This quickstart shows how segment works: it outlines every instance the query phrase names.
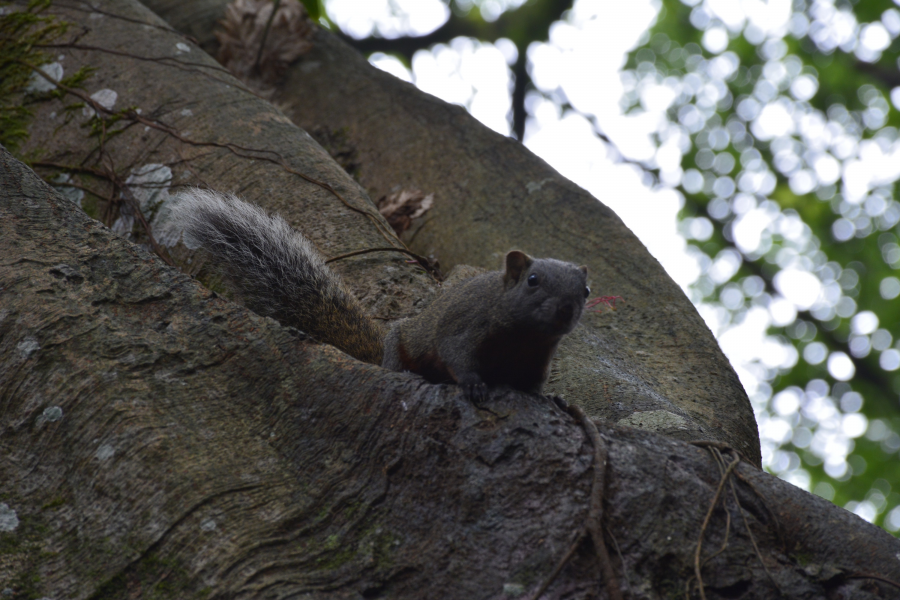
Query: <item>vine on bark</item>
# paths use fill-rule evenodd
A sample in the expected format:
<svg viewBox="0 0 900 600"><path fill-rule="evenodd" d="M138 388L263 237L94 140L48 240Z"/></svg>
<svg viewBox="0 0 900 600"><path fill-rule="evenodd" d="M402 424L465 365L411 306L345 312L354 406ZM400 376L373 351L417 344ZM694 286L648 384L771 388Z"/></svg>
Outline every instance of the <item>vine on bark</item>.
<svg viewBox="0 0 900 600"><path fill-rule="evenodd" d="M107 224L111 223L117 208L121 211L123 202L141 225L153 251L172 267L174 262L162 246L157 243L153 235L151 225L129 190L130 185L148 185L138 183L126 184L116 168L113 157L105 150L105 144L111 137L122 133L133 124L140 124L164 133L188 146L223 148L242 158L267 161L331 193L348 208L370 219L388 244L387 248L367 249L330 258L328 262L367 252L396 251L409 255L416 263L436 277L441 277L425 258L397 245L397 241L382 220L370 210L352 205L331 185L291 168L280 154L270 150L250 148L230 143L206 142L189 139L172 127L158 120L142 115L135 106L114 111L79 88L91 71L90 67L84 67L68 78L58 80L41 67L47 57L36 52L17 58L23 52L13 52L9 64L18 66L17 74L18 88L23 90L34 75L52 90L47 97L63 98L67 95L75 96L80 102L66 105L64 109L69 116L74 110L85 109L94 112L87 124L90 129L89 136L99 138L97 162L103 167L91 168L32 160L31 166L53 168L63 173L78 172L90 174L109 183L110 187L107 193L67 181L65 186L80 189L106 202L101 218ZM33 34L30 46L38 44L55 48L76 47L76 44L47 44L67 31L66 23L53 23ZM30 28L40 22L52 22L53 18L13 12L3 18L20 15L9 22L13 32ZM20 130L22 139L27 135L26 126L31 112L24 108L9 118L25 119L19 129L12 128L12 141L17 141L16 132ZM107 51L92 46L90 50ZM128 54L130 58L138 59L143 58ZM41 2L40 10L47 7ZM6 114L0 111L0 119Z"/></svg>
<svg viewBox="0 0 900 600"><path fill-rule="evenodd" d="M578 405L568 405L560 399L554 398L556 402L578 421L590 440L594 449L593 464L593 478L588 515L570 547L551 573L544 581L535 594L532 600L538 600L555 579L573 555L584 539L589 533L593 543L609 598L613 600L622 600L622 594L609 557L603 534L603 504L605 492L605 477L608 455L606 446L593 422Z"/></svg>

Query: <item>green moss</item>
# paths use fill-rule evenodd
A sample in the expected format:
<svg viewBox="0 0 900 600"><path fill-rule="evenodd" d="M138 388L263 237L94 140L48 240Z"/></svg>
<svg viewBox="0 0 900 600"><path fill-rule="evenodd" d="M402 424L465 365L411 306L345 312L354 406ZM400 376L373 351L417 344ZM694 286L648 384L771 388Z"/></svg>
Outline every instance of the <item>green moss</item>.
<svg viewBox="0 0 900 600"><path fill-rule="evenodd" d="M323 546L326 553L317 559L317 566L324 570L335 570L353 561L365 548L370 547L376 570L387 571L393 564L394 552L400 540L397 536L389 533L382 533L380 529L374 526L360 534L358 543L347 542L343 536L331 535L327 537Z"/></svg>
<svg viewBox="0 0 900 600"><path fill-rule="evenodd" d="M814 558L810 555L805 553L792 553L788 556L798 565L804 568L814 562Z"/></svg>
<svg viewBox="0 0 900 600"><path fill-rule="evenodd" d="M3 582L3 590L11 590L12 594L3 596L3 600L8 598L16 600L35 600L44 596L39 588L41 582L38 567L47 557L47 553L41 550L41 543L46 534L46 527L34 519L19 515L19 526L14 531L0 533L0 562L9 578Z"/></svg>
<svg viewBox="0 0 900 600"><path fill-rule="evenodd" d="M60 37L68 29L68 24L42 14L50 4L49 0L31 1L25 10L11 11L0 16L0 54L4 59L0 64L0 143L14 154L28 137L28 128L34 114L28 102L23 102L27 88L34 75L32 67L45 64L50 60L49 55L38 48Z"/></svg>
<svg viewBox="0 0 900 600"><path fill-rule="evenodd" d="M64 498L60 496L52 499L46 503L41 507L41 510L51 510L57 508L66 504L67 500Z"/></svg>
<svg viewBox="0 0 900 600"><path fill-rule="evenodd" d="M357 553L355 549L350 546L339 551L330 553L317 559L317 565L324 570L335 570L351 562L356 557Z"/></svg>
<svg viewBox="0 0 900 600"><path fill-rule="evenodd" d="M394 565L394 553L400 541L398 537L388 533L380 533L375 538L373 545L373 554L376 565L376 569L383 571L389 570Z"/></svg>
<svg viewBox="0 0 900 600"><path fill-rule="evenodd" d="M37 600L43 596L39 588L40 581L40 577L36 567L32 567L21 572L4 584L6 589L13 590L11 595L3 595L3 600Z"/></svg>
<svg viewBox="0 0 900 600"><path fill-rule="evenodd" d="M60 80L60 82L64 87L74 89L86 89L85 83L97 68L85 65L71 75ZM65 93L63 90L58 88L52 92L52 96L59 98L63 97Z"/></svg>
<svg viewBox="0 0 900 600"><path fill-rule="evenodd" d="M178 559L172 558L162 558L155 554L151 554L142 558L138 563L131 565L124 571L105 584L91 596L91 600L118 600L122 598L132 597L135 591L139 589L141 598L148 600L183 599L204 599L210 595L212 589L204 588L194 593L190 593L194 580Z"/></svg>

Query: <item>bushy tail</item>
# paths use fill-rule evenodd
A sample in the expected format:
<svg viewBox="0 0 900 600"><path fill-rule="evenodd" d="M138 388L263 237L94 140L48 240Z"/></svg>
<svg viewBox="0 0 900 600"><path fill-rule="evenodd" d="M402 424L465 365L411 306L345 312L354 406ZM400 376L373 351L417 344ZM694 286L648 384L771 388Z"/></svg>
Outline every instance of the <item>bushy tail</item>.
<svg viewBox="0 0 900 600"><path fill-rule="evenodd" d="M286 325L297 327L323 342L328 343L361 360L375 364L381 364L383 349L382 334L349 291L345 289L337 275L326 266L322 258L309 240L293 229L279 215L271 216L259 207L245 202L232 195L224 195L208 190L192 189L180 193L173 216L184 225L184 242L189 247L201 246L213 255L220 269L244 303L258 314L271 317Z"/></svg>

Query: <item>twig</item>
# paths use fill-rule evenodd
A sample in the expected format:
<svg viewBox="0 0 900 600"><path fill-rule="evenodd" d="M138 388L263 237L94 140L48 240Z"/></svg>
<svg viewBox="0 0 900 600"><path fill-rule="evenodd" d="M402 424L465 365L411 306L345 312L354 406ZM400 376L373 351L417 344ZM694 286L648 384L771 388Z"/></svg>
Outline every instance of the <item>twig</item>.
<svg viewBox="0 0 900 600"><path fill-rule="evenodd" d="M723 553L727 548L730 531L731 524L730 515L726 507L726 526L724 538L723 542L719 550L708 556L702 561L701 567L706 565L708 563L713 559Z"/></svg>
<svg viewBox="0 0 900 600"><path fill-rule="evenodd" d="M568 407L568 412L577 417L588 436L594 448L594 459L593 464L594 478L589 511L585 526L591 535L600 563L608 594L611 600L623 600L617 579L613 570L602 532L602 517L603 501L605 493L605 473L608 457L605 443L601 439L596 427L579 406L573 404Z"/></svg>
<svg viewBox="0 0 900 600"><path fill-rule="evenodd" d="M552 572L544 581L531 600L539 600L540 597L555 579L568 561L572 556L586 535L586 529L582 527L578 534L566 553L558 563Z"/></svg>
<svg viewBox="0 0 900 600"><path fill-rule="evenodd" d="M120 188L122 195L129 203L134 213L138 218L144 228L151 246L156 254L168 265L172 267L176 266L173 260L163 250L156 241L153 235L151 226L145 217L140 207L139 203L127 190L123 185Z"/></svg>
<svg viewBox="0 0 900 600"><path fill-rule="evenodd" d="M115 19L146 27L154 28L174 35L179 37L188 38L188 37L174 29L171 25L166 24L160 25L148 22L145 20L127 17L113 12L105 11L98 7L97 3L81 2L72 3L64 2L60 2L57 0L56 4L64 8L75 11L101 14Z"/></svg>
<svg viewBox="0 0 900 600"><path fill-rule="evenodd" d="M714 448L718 450L730 452L734 453L736 455L741 455L738 451L726 443L713 440L695 440L688 443L692 445L703 448Z"/></svg>
<svg viewBox="0 0 900 600"><path fill-rule="evenodd" d="M616 539L608 525L607 524L604 528L609 538L612 542L615 548L621 564L622 566L622 573L630 596L633 597L634 595L633 591L630 585L630 580L626 568L625 560L622 554Z"/></svg>
<svg viewBox="0 0 900 600"><path fill-rule="evenodd" d="M757 556L763 568L772 582L779 591L781 593L780 587L772 574L768 569L764 561L753 534L748 520L738 498L735 486L733 480L730 480L730 485L732 493L740 513Z"/></svg>
<svg viewBox="0 0 900 600"><path fill-rule="evenodd" d="M845 576L845 578L850 579L870 579L880 581L884 583L888 584L900 589L900 584L892 580L874 574L862 573L854 572Z"/></svg>
<svg viewBox="0 0 900 600"><path fill-rule="evenodd" d="M743 475L739 472L735 472L736 477L745 483L753 492L760 501L763 507L766 511L774 524L774 530L778 538L782 545L782 548L786 548L787 546L778 516L775 513L763 499L764 497L756 488L755 484L748 478Z"/></svg>
<svg viewBox="0 0 900 600"><path fill-rule="evenodd" d="M710 555L703 560L701 567L705 565L714 558L722 553L726 550L730 533L731 522L730 513L727 508L727 500L722 499L726 513L726 526L724 538L722 545L719 550ZM718 448L712 446L711 451L718 467L720 472L720 476L724 476L726 465L721 453ZM732 482L732 489L734 484L730 478L728 482Z"/></svg>
<svg viewBox="0 0 900 600"><path fill-rule="evenodd" d="M575 405L567 405L564 409L578 420L591 442L594 449L593 466L593 479L590 504L588 514L583 525L570 548L538 589L532 600L538 600L554 580L573 555L584 537L590 533L600 564L601 570L610 600L623 600L610 560L602 532L602 512L605 484L605 472L607 461L606 445L601 438L594 424L581 408Z"/></svg>
<svg viewBox="0 0 900 600"><path fill-rule="evenodd" d="M700 594L701 600L706 600L704 588L701 573L700 559L702 548L702 543L705 532L722 492L730 474L740 461L740 456L737 456L728 466L720 480L717 490L701 527L694 558L694 566L695 576L698 582L698 587Z"/></svg>
<svg viewBox="0 0 900 600"><path fill-rule="evenodd" d="M131 53L95 46L68 42L64 43L35 44L34 47L41 48L55 49L59 48L98 52L142 61L159 63L185 71L190 72L202 73L199 69L204 69L225 74L230 76L230 72L222 66L198 62L180 60L176 57L168 56L153 57L136 55ZM226 81L222 79L212 78L213 81L233 85L233 81ZM197 67L198 69L187 69L183 67Z"/></svg>
<svg viewBox="0 0 900 600"><path fill-rule="evenodd" d="M329 184L302 173L288 166L284 160L276 151L248 148L233 143L201 142L186 138L173 128L158 121L141 116L136 111L128 109L122 113L133 121L163 132L183 143L195 146L220 148L227 150L239 157L269 162L277 165L286 171L324 189L332 194L351 210L369 218L382 236L392 246L397 238L383 221L380 215L376 215L369 211L353 206L336 190ZM82 91L67 86L49 76L42 69L25 61L17 60L14 61L29 68L62 90L79 98L89 105L98 113L113 115L116 113L108 109ZM274 155L275 159L265 155Z"/></svg>
<svg viewBox="0 0 900 600"><path fill-rule="evenodd" d="M280 4L280 0L273 0L273 8L264 28L258 51L254 65L254 69L259 70L260 63L266 40L270 30L270 28Z"/></svg>
<svg viewBox="0 0 900 600"><path fill-rule="evenodd" d="M148 240L155 253L168 265L174 267L175 263L156 241L152 233L152 228L142 211L138 203L128 191L127 187L120 180L116 174L112 164L105 170L88 167L72 167L50 162L35 161L31 165L85 172L108 181L114 186L107 201L110 206L114 201L115 189L119 190L122 197L126 200L147 234ZM52 185L60 187L71 187L85 191L101 198L99 193L77 184L60 182Z"/></svg>
<svg viewBox="0 0 900 600"><path fill-rule="evenodd" d="M427 259L407 249L391 247L389 248L371 248L354 251L342 254L329 258L324 261L326 264L343 259L358 255L376 252L398 252L406 254L413 258L415 262L421 266L430 273L436 274L436 269L428 263Z"/></svg>

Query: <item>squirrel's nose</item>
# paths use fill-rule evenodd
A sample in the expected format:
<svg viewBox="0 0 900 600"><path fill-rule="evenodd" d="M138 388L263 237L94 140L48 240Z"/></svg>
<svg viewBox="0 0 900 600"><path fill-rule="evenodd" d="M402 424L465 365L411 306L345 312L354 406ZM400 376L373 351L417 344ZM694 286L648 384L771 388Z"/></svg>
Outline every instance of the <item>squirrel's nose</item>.
<svg viewBox="0 0 900 600"><path fill-rule="evenodd" d="M557 320L561 322L567 322L571 320L573 316L574 312L573 306L569 303L565 303L557 308L556 315Z"/></svg>

